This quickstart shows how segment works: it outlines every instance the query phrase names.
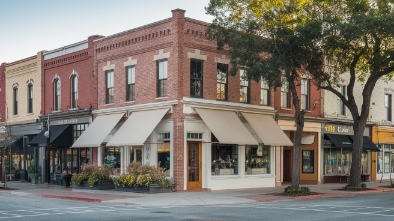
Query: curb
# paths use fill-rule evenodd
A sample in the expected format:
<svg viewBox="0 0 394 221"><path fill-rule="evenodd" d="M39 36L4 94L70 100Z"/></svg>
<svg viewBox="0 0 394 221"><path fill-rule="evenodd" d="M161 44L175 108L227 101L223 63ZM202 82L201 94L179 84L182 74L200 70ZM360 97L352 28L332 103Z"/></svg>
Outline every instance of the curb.
<svg viewBox="0 0 394 221"><path fill-rule="evenodd" d="M60 199L71 200L80 201L91 202L95 202L99 203L103 200L97 199L87 198L79 197L65 196L49 195L41 195L41 197L46 198L53 198Z"/></svg>

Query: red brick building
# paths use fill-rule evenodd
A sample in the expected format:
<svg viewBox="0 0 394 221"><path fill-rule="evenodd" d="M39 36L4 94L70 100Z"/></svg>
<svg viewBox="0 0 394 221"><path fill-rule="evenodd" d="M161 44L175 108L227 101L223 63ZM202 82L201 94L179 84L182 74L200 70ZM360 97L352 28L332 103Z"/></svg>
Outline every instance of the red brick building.
<svg viewBox="0 0 394 221"><path fill-rule="evenodd" d="M40 155L45 157L47 141L44 134L48 129L48 121L49 119L50 142L50 155L49 155L51 179L56 179L56 174L69 173L67 174L79 173L83 164L91 162L98 157L93 155L96 153L90 148L71 149L69 148L73 143L92 121L92 110L97 109L97 76L94 70L93 62L94 58L93 41L102 37L96 35L90 37L86 40L49 51L44 51L42 59L42 87L41 92L42 98L40 119L44 129L28 144L40 147Z"/></svg>
<svg viewBox="0 0 394 221"><path fill-rule="evenodd" d="M172 17L140 27L95 40L94 44L95 60L94 64L98 82L98 110L93 111L95 118L93 122L72 147L97 147L99 164L108 164L124 172L131 161L138 161L144 164L157 165L168 169L169 175L176 181L178 190L197 188L220 189L249 188L275 186L276 150L292 143L275 122L273 103L262 103L261 93L262 83L244 79L245 69L233 76L229 76L229 55L224 51L218 51L216 43L206 34L207 23L185 17L185 11L178 9L172 11Z"/></svg>
<svg viewBox="0 0 394 221"><path fill-rule="evenodd" d="M6 63L2 63L0 66L0 122L5 122L5 106L6 100L5 102L6 97L5 92L6 88L5 90L5 67Z"/></svg>

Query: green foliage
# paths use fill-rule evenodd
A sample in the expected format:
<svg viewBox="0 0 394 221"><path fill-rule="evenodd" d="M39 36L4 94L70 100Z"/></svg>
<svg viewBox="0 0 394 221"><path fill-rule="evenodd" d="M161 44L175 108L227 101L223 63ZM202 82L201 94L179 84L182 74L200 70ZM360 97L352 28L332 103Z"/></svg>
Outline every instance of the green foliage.
<svg viewBox="0 0 394 221"><path fill-rule="evenodd" d="M146 165L142 165L136 162L132 162L127 169L129 174L120 175L114 179L115 185L125 187L137 187L141 186L148 187L152 183L156 183L163 187L170 187L175 185L172 179L167 178L167 171L163 168L152 166Z"/></svg>
<svg viewBox="0 0 394 221"><path fill-rule="evenodd" d="M27 168L28 173L41 173L41 166L37 164L33 163Z"/></svg>
<svg viewBox="0 0 394 221"><path fill-rule="evenodd" d="M302 187L299 189L295 189L291 186L289 186L284 189L284 194L287 195L299 196L300 195L309 195L313 193L311 192L309 187Z"/></svg>
<svg viewBox="0 0 394 221"><path fill-rule="evenodd" d="M111 169L106 165L104 165L100 167L95 164L85 164L83 167L82 172L79 174L73 174L72 179L71 177L72 182L76 185L80 185L82 181L88 181L90 187L93 187L98 181L103 180L110 180L110 176L112 173Z"/></svg>

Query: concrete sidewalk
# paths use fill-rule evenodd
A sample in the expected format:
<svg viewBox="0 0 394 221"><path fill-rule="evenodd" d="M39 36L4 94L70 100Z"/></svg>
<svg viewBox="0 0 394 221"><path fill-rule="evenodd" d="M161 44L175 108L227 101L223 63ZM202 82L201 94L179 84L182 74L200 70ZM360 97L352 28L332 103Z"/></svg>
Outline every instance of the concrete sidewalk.
<svg viewBox="0 0 394 221"><path fill-rule="evenodd" d="M7 182L7 189L0 189L0 194L11 194L28 197L56 198L61 199L86 201L91 202L147 206L172 206L211 205L224 205L247 204L262 202L267 202L289 200L297 200L332 197L336 197L359 194L367 194L379 192L390 192L394 190L386 187L390 185L390 181L372 181L366 183L368 190L362 191L347 191L339 190L345 186L344 184L300 185L309 187L312 192L319 193L315 195L294 197L282 196L281 194L286 186L267 188L229 190L216 191L186 192L161 193L153 194L122 192L111 190L91 190L67 188L62 186L51 184L42 184L32 185L34 184L15 181L16 182Z"/></svg>

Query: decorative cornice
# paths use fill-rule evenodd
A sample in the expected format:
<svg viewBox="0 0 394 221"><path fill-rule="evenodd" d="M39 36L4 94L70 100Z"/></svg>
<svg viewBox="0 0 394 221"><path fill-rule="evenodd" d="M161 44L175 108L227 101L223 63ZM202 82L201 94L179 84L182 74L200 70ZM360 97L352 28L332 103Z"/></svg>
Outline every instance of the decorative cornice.
<svg viewBox="0 0 394 221"><path fill-rule="evenodd" d="M174 105L178 104L180 102L177 100L170 100L172 101L159 102L146 104L127 106L114 108L102 109L93 111L93 114L98 115L102 115L118 113L123 113L137 111L150 110L168 107L170 108L171 107Z"/></svg>

